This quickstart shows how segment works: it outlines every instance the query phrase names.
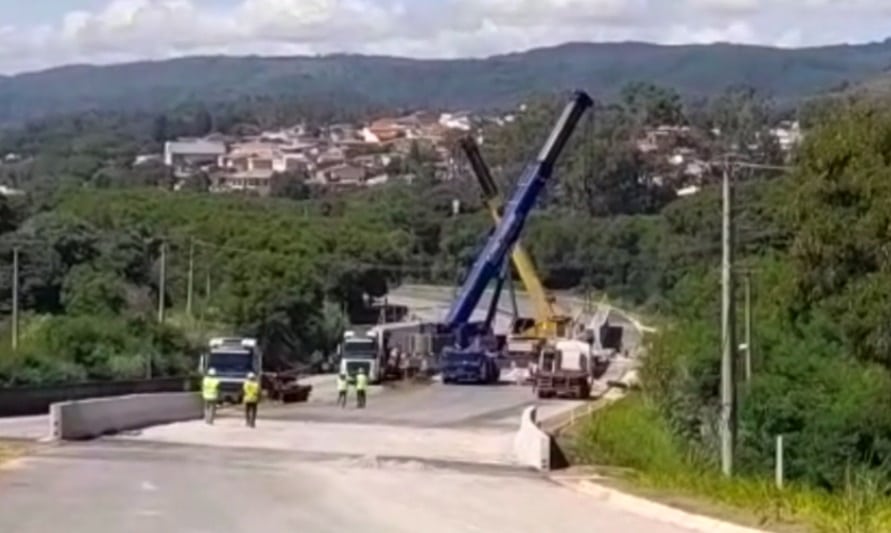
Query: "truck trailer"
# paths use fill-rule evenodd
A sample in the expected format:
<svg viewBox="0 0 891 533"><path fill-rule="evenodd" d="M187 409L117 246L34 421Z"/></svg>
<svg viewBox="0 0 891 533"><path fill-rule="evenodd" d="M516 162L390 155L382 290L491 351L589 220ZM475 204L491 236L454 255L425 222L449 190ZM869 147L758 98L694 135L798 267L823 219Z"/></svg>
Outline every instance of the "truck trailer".
<svg viewBox="0 0 891 533"><path fill-rule="evenodd" d="M533 379L534 390L539 398L551 398L556 397L565 398L588 399L590 395L596 364L591 344L577 340L560 340L555 345L546 347L541 353L537 370Z"/></svg>

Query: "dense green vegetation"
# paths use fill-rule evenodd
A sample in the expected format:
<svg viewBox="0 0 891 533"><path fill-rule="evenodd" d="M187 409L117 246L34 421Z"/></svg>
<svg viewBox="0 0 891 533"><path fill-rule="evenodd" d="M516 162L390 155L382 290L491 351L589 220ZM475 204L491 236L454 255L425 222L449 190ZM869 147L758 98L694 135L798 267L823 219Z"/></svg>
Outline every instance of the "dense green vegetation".
<svg viewBox="0 0 891 533"><path fill-rule="evenodd" d="M753 179L740 185L737 197L741 228L756 228L764 240L749 241L741 233L739 267L752 272L755 300L752 380L739 385L738 481L726 482L716 473L718 453L720 289L717 257L710 253L704 258L675 249L686 264L699 266L674 276L662 298L650 301L669 321L652 340L643 373L643 392L591 419L576 440L577 452L587 461L632 467L638 480L653 487L683 492L746 508L768 521L804 520L821 530L879 532L891 529L887 508L891 489L891 420L887 408L891 393L891 361L888 357L888 269L884 260L887 247L891 113L872 102L839 105L825 111L794 158L792 172L777 180ZM719 202L713 191L667 205L653 222L670 235L657 241L674 249L670 232L694 230L696 243L714 243L718 230ZM793 488L781 494L770 488L776 435L784 436L786 475ZM652 255L660 279L668 266ZM648 285L648 295L660 293Z"/></svg>
<svg viewBox="0 0 891 533"><path fill-rule="evenodd" d="M880 74L891 61L891 45L887 42L853 46L845 45L795 50L725 44L674 46L663 46L640 43L575 43L484 59L432 60L338 55L319 57L269 58L194 57L160 62L147 62L103 67L73 66L0 79L0 123L18 122L57 113L122 110L156 113L192 101L214 106L223 102L267 98L304 102L308 111L319 108L417 107L482 108L512 106L533 93L550 92L557 88L585 87L600 96L613 97L629 81L659 82L676 88L686 96L711 96L732 85L749 84L786 102Z"/></svg>

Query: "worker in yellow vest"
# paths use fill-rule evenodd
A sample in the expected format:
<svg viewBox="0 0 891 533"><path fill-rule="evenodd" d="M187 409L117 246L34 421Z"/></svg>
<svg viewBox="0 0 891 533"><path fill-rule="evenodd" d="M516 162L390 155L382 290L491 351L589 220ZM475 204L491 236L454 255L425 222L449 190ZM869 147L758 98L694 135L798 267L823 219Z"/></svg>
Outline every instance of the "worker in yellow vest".
<svg viewBox="0 0 891 533"><path fill-rule="evenodd" d="M216 372L214 368L210 368L207 372L202 381L202 396L204 403L204 413L206 423L212 425L214 421L219 392L219 381L216 377Z"/></svg>
<svg viewBox="0 0 891 533"><path fill-rule="evenodd" d="M245 407L245 415L246 425L251 428L255 427L259 400L260 400L261 387L254 373L250 372L247 376L247 380L243 383L243 400Z"/></svg>
<svg viewBox="0 0 891 533"><path fill-rule="evenodd" d="M368 384L368 377L364 369L365 368L360 368L356 377L357 408L364 408L366 403L366 396Z"/></svg>

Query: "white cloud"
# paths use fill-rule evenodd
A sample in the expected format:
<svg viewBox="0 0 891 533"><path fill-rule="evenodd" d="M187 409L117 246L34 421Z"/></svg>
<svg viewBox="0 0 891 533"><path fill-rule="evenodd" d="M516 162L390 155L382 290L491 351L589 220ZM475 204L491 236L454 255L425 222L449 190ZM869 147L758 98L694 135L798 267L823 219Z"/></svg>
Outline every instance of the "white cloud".
<svg viewBox="0 0 891 533"><path fill-rule="evenodd" d="M222 5L211 0L109 0L102 9L72 11L40 26L0 25L0 71L7 72L81 61L102 62L168 57L199 53L250 53L283 54L320 53L339 51L383 53L431 57L492 54L574 40L644 40L667 43L724 41L792 46L883 38L891 27L891 0L636 0L239 0Z"/></svg>
<svg viewBox="0 0 891 533"><path fill-rule="evenodd" d="M689 4L692 8L719 14L747 14L756 13L762 6L761 0L689 0Z"/></svg>

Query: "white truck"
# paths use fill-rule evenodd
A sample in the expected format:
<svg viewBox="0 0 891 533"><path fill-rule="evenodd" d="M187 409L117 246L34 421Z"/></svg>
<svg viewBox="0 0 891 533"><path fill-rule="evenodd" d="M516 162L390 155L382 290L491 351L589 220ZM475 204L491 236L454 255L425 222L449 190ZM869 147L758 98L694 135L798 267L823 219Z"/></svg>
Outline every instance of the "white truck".
<svg viewBox="0 0 891 533"><path fill-rule="evenodd" d="M596 364L591 344L583 341L566 339L557 341L554 345L545 347L540 354L539 363L533 381L535 391L539 398L562 397L584 399L589 398Z"/></svg>
<svg viewBox="0 0 891 533"><path fill-rule="evenodd" d="M346 331L338 350L340 361L339 373L347 375L350 379L354 378L360 368L363 368L371 383L377 384L383 380L383 364L385 355L380 344L377 333L373 330L362 336L358 335L353 331Z"/></svg>
<svg viewBox="0 0 891 533"><path fill-rule="evenodd" d="M201 356L199 369L202 375L206 375L208 370L213 368L220 382L219 395L221 402L241 403L243 384L246 380L248 373L253 373L259 377L263 368L262 354L255 338L230 337L210 338L208 352Z"/></svg>

